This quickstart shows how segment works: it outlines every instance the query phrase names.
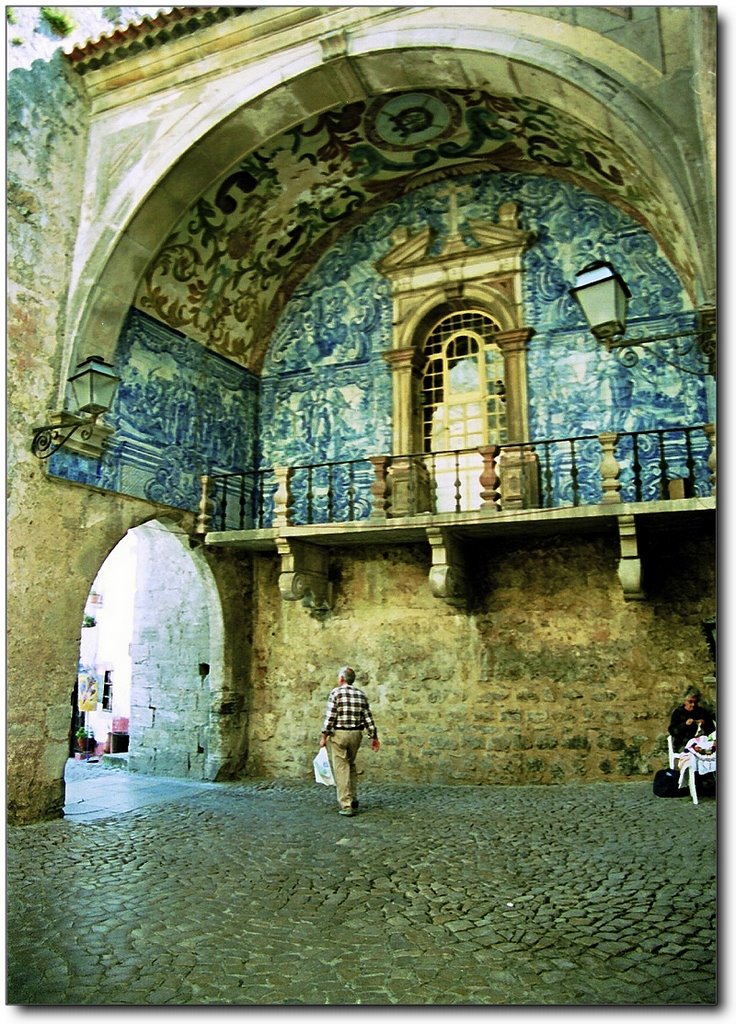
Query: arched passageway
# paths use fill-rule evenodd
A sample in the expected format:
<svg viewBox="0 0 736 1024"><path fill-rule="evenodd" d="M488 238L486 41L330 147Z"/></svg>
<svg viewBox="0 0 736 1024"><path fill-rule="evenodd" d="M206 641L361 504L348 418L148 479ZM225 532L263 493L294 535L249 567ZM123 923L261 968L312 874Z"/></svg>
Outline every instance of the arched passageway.
<svg viewBox="0 0 736 1024"><path fill-rule="evenodd" d="M373 218L412 204L418 213L390 227L426 231L479 219L496 224L498 190L522 173L549 191L522 209L522 225L540 229L522 327L532 329L528 382L540 442L637 427L629 411L650 418L660 400L694 389L632 386L629 371L582 330L568 293L573 274L592 257L614 255L634 291L631 319L668 317L665 333L694 330L695 313L714 300L713 85L715 17L709 9L569 8L290 8L223 8L220 24L191 23L193 8L178 8L148 27L89 42L81 54L16 76L10 106L11 371L9 551L8 798L10 818L22 822L59 813L80 622L89 586L105 555L130 527L178 508L192 535L200 473L247 470L265 446L279 467L295 464L300 422L317 423L339 387L357 409L356 372L384 387L358 420L342 418L362 450L348 450L337 430L335 458L391 451L394 410L384 355L392 338L391 309L363 302L386 234L372 233L369 270L335 315L325 255L356 274L364 269L345 244ZM500 544L479 587L490 596L485 621L457 616L426 591L429 549L337 553L329 570L339 583L333 617L316 625L298 606L280 605L278 557L271 547L185 550L192 570L173 589L192 602L179 622L162 578L148 581L149 605L173 633L140 636L140 683L153 689L139 707L148 740L140 761L170 771L173 761L164 720L176 693L208 702L181 749L181 763L209 778L243 771L297 775L339 650L388 688L381 728L402 737L395 750L385 745L384 770L408 778L407 748L442 751L442 729L419 728L435 708L452 707L478 736L473 772L487 778L486 744L524 745L524 777L532 781L649 771L670 679L685 663L698 674L698 621L712 612L711 496L705 526L663 570L655 559L651 600L639 599L635 523L625 522L611 549L589 550L585 536L559 550L540 549L534 530L504 553ZM70 411L65 380L78 360L95 352L122 368L119 407L109 411L110 439L99 460L70 451L44 474L29 453L32 423ZM303 284L320 325L328 323L317 390L311 354L297 364L309 335L295 315L294 343L277 350L275 330L286 338L287 308ZM227 285L236 292L237 339L253 358L228 361L228 347L213 352L212 314L218 316ZM584 710L550 746L543 710L563 699ZM458 217L446 187L475 171L492 177L496 192L456 193ZM605 709L632 701L650 716L634 738ZM678 404L676 423L689 430L704 423L701 399ZM200 332L179 318L179 288L196 297ZM333 345L354 331L376 367ZM430 714L407 710L393 695L414 692L415 679ZM292 401L300 418L271 441L272 410L291 415ZM487 727L488 692L505 704L495 735ZM623 597L614 566L625 542L628 596ZM589 362L605 385L598 403L584 379ZM650 239L673 269L653 275ZM261 370L283 351L290 361L280 377ZM163 639L168 668L181 690L164 693ZM175 286L153 305L165 266ZM556 646L557 663L550 679L544 658ZM691 510L674 506L664 518L684 520ZM211 656L185 646L199 634ZM363 423L376 424L378 446ZM257 403L268 385L271 405Z"/></svg>
<svg viewBox="0 0 736 1024"><path fill-rule="evenodd" d="M173 524L154 520L129 531L105 560L91 588L81 632L79 676L79 697L87 679L94 682L94 692L86 706L79 702L80 717L96 741L87 754L75 753L75 759L125 767L131 772L194 779L215 778L228 754L213 707L220 703L223 669L223 630L217 586L205 561Z"/></svg>

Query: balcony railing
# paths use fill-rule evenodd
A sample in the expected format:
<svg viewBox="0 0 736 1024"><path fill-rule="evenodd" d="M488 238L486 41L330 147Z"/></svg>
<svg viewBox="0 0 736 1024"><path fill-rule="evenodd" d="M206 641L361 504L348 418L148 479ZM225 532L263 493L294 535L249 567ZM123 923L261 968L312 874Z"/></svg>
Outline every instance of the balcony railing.
<svg viewBox="0 0 736 1024"><path fill-rule="evenodd" d="M710 496L715 493L716 471L715 426L707 425L540 440L522 444L494 445L425 454L384 455L348 460L203 476L203 491L197 532L261 529L274 526L385 520L427 513L499 512L514 509L539 509Z"/></svg>

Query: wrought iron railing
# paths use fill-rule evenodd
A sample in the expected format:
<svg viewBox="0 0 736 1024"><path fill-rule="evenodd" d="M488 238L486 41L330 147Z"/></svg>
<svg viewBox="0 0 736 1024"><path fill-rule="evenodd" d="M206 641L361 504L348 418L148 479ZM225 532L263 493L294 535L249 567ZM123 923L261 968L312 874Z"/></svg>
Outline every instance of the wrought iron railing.
<svg viewBox="0 0 736 1024"><path fill-rule="evenodd" d="M424 513L544 509L707 496L715 492L715 427L707 425L629 432L616 432L559 439L539 439L516 445L493 445L440 452L364 458L212 475L204 478L198 532L259 529L273 526L384 520Z"/></svg>

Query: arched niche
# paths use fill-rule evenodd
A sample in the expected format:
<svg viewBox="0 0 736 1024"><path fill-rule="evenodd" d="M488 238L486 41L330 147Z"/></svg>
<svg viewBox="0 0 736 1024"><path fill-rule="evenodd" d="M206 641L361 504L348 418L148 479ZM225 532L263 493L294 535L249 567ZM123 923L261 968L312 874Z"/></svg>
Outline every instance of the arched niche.
<svg viewBox="0 0 736 1024"><path fill-rule="evenodd" d="M496 223L475 220L469 222L478 245L469 247L459 233L453 193L450 185L449 233L441 250L435 253L433 231L428 227L414 234L402 228L394 233L392 249L378 262L376 269L390 281L393 305L391 347L384 354L392 373L393 396L393 455L405 455L421 450L419 429L420 383L423 361L423 343L428 327L447 313L477 306L494 318L502 329L496 338L504 357L510 437L517 442L526 440L528 432L526 401L526 343L534 331L522 323L522 259L524 251L533 243L533 235L520 226L518 206L511 201L502 205Z"/></svg>
<svg viewBox="0 0 736 1024"><path fill-rule="evenodd" d="M175 223L213 180L263 143L324 110L325 95L337 106L400 89L465 86L497 81L513 92L543 102L554 96L556 104L593 131L604 125L630 175L661 197L659 221L647 224L664 244L674 222L688 261L681 276L693 293L708 293L706 258L699 267L695 205L685 196L689 173L673 140L664 136L655 110L638 99L644 68L632 52L607 40L593 64L586 55L597 34L560 23L551 43L548 18L494 9L450 9L426 9L356 16L347 9L326 21L305 14L298 60L288 59L289 51L264 48L256 61L241 59L250 40L237 25L220 27L217 46L204 35L194 61L206 61L208 75L199 78L195 99L182 92L182 83L199 73L191 56L178 58L177 74L141 86L136 77L136 93L128 95L126 81L115 68L95 73L93 90L99 115L91 124L85 203L68 311L62 382L79 359L94 352L110 358L142 274ZM606 59L613 60L625 102L610 104L610 79L598 66ZM603 176L592 174L583 184L614 202L618 199ZM131 131L130 101L145 131ZM177 109L176 119L160 117L161 109ZM654 88L658 75L647 72L646 87ZM517 52L521 30L526 40L523 55Z"/></svg>

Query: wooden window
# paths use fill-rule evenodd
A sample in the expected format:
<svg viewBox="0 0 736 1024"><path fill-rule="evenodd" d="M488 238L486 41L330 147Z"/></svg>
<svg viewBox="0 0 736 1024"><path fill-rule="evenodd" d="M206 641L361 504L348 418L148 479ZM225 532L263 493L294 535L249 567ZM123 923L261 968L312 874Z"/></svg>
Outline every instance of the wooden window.
<svg viewBox="0 0 736 1024"><path fill-rule="evenodd" d="M491 316L478 310L468 309L445 316L429 333L424 346L425 361L422 386L423 406L423 444L425 453L461 452L489 443L503 444L507 439L503 353L493 338L501 327ZM473 508L477 498L478 456L474 451L454 456L444 455L434 460L438 510L457 510L457 492L458 480L462 494L461 509Z"/></svg>

